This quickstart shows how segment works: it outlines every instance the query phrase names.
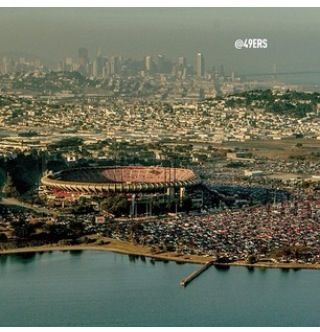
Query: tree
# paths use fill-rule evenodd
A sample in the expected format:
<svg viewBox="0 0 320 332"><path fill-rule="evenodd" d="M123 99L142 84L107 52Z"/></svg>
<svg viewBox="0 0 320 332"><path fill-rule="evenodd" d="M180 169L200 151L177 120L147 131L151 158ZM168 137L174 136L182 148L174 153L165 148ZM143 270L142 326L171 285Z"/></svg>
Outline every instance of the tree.
<svg viewBox="0 0 320 332"><path fill-rule="evenodd" d="M8 240L8 239L5 233L0 233L0 242L7 242Z"/></svg>
<svg viewBox="0 0 320 332"><path fill-rule="evenodd" d="M122 195L118 194L116 195L110 196L106 198L102 201L100 206L102 210L108 211L108 212L118 216L122 214L128 213L128 209L129 205L127 199Z"/></svg>
<svg viewBox="0 0 320 332"><path fill-rule="evenodd" d="M91 199L81 196L77 202L77 203L76 207L73 208L73 212L76 214L84 214L89 213L93 211L93 207L91 203L92 203Z"/></svg>
<svg viewBox="0 0 320 332"><path fill-rule="evenodd" d="M6 182L3 188L3 192L6 197L17 197L18 195L17 189L16 188L13 184L13 182L11 177L8 173L7 177Z"/></svg>
<svg viewBox="0 0 320 332"><path fill-rule="evenodd" d="M254 264L258 261L257 260L255 255L249 255L247 258L247 262L250 264Z"/></svg>

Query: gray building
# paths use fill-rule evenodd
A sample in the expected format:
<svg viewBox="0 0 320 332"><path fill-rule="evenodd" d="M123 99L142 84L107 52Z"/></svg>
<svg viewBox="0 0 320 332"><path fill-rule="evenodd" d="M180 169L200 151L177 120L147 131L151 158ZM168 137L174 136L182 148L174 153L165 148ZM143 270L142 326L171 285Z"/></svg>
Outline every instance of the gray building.
<svg viewBox="0 0 320 332"><path fill-rule="evenodd" d="M196 77L199 78L203 78L205 74L205 66L204 57L202 53L197 53L196 58Z"/></svg>

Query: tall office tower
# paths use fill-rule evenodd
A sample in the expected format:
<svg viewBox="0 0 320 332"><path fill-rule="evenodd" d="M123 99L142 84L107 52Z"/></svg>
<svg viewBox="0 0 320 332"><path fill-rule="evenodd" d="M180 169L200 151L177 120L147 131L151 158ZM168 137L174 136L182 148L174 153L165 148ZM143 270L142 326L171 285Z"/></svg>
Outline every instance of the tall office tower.
<svg viewBox="0 0 320 332"><path fill-rule="evenodd" d="M178 57L178 66L181 67L185 67L187 63L186 60L187 59L183 56L179 56L181 57Z"/></svg>
<svg viewBox="0 0 320 332"><path fill-rule="evenodd" d="M78 52L79 60L79 70L81 73L86 75L88 72L88 65L89 61L88 50L85 48L79 48Z"/></svg>
<svg viewBox="0 0 320 332"><path fill-rule="evenodd" d="M151 72L153 69L152 57L150 56L146 56L145 59L145 69L147 72Z"/></svg>
<svg viewBox="0 0 320 332"><path fill-rule="evenodd" d="M111 75L118 74L120 69L120 62L118 57L116 56L111 56L109 60L109 72Z"/></svg>
<svg viewBox="0 0 320 332"><path fill-rule="evenodd" d="M162 73L164 73L166 71L165 64L165 59L164 55L160 54L158 54L156 60L157 72Z"/></svg>
<svg viewBox="0 0 320 332"><path fill-rule="evenodd" d="M96 78L97 76L98 78L98 64L97 57L94 61L93 59L92 66L92 76Z"/></svg>
<svg viewBox="0 0 320 332"><path fill-rule="evenodd" d="M101 49L98 49L96 58L94 60L92 64L92 73L93 77L103 77L103 69L105 64L105 60L104 58L101 54Z"/></svg>
<svg viewBox="0 0 320 332"><path fill-rule="evenodd" d="M204 57L202 53L197 53L196 58L196 74L197 78L201 78L204 77L205 73L205 68Z"/></svg>
<svg viewBox="0 0 320 332"><path fill-rule="evenodd" d="M185 72L186 66L186 61L185 57L181 56L177 58L179 59L178 60L176 66L174 67L175 71L175 74L177 78L181 79L186 77L186 70Z"/></svg>

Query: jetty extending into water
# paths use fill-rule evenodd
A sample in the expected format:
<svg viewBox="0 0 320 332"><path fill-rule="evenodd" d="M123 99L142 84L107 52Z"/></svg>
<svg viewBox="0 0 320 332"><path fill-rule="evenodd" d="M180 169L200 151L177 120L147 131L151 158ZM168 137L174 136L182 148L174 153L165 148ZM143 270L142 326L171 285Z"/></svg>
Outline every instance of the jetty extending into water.
<svg viewBox="0 0 320 332"><path fill-rule="evenodd" d="M194 271L189 275L185 278L181 280L180 285L184 287L185 287L192 281L200 275L205 271L211 266L213 265L215 261L213 260L208 262L202 266L198 270Z"/></svg>

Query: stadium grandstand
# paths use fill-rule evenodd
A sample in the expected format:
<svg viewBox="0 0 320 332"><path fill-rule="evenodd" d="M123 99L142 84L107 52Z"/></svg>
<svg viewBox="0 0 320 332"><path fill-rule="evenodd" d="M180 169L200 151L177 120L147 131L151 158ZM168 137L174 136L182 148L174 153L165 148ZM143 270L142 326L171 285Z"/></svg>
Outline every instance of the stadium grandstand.
<svg viewBox="0 0 320 332"><path fill-rule="evenodd" d="M126 199L128 203L128 215L144 214L151 215L156 210L156 206L165 206L176 211L182 208L186 198L193 197L193 203L198 206L202 205L201 200L204 194L199 191L200 181L196 174L190 169L184 168L163 167L155 166L150 167L142 166L120 166L118 167L93 167L68 169L53 173L51 172L44 175L41 180L42 190L46 197L47 201L53 201L56 205L59 204L63 205L75 203L82 197L86 197L99 202L104 199L120 195Z"/></svg>

